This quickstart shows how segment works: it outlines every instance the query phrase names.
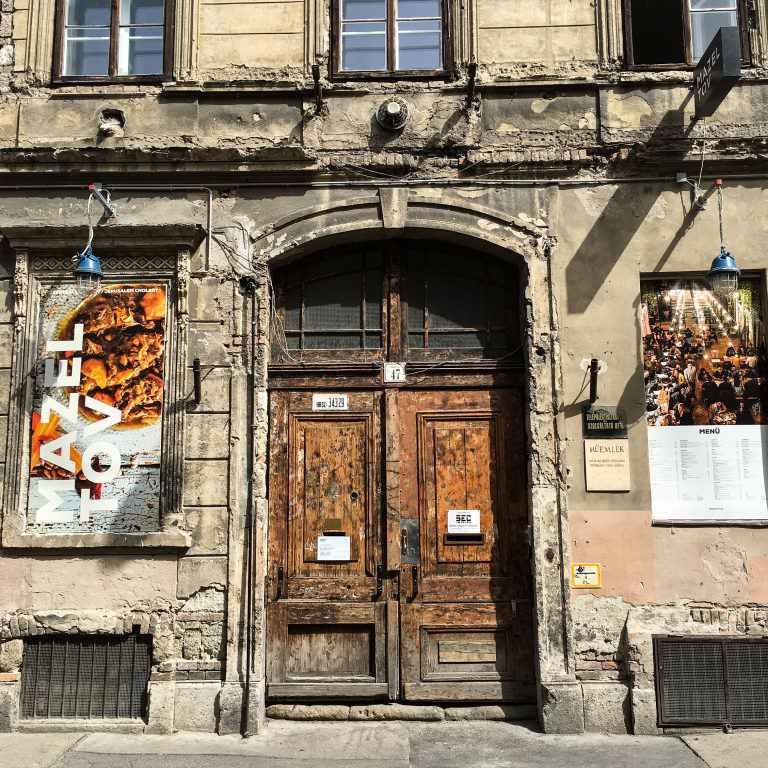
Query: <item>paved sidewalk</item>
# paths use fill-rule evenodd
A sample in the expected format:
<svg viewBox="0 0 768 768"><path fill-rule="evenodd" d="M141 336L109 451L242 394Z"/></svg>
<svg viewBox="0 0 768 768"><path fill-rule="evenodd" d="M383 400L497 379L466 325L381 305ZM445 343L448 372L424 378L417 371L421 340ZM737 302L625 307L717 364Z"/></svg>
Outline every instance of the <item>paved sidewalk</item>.
<svg viewBox="0 0 768 768"><path fill-rule="evenodd" d="M465 723L320 723L272 721L265 734L247 739L196 734L179 734L172 736L146 736L107 734L0 734L0 768L582 768L709 768L682 740L671 737L597 736L557 736L540 734L520 724L479 722ZM768 762L758 762L768 754L768 733L753 758L727 764L727 768L768 767ZM739 735L714 737L728 739L731 750L739 740Z"/></svg>

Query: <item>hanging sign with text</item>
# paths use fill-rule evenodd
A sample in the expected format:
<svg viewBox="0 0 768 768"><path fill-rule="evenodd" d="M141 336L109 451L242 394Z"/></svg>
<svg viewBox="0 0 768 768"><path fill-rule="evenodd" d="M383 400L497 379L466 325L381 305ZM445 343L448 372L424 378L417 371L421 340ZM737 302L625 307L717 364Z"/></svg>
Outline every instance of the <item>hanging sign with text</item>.
<svg viewBox="0 0 768 768"><path fill-rule="evenodd" d="M721 27L702 56L694 71L695 117L700 118L710 116L714 113L741 74L742 49L740 33L738 27Z"/></svg>
<svg viewBox="0 0 768 768"><path fill-rule="evenodd" d="M586 407L583 412L584 422L584 438L621 438L627 436L626 419L622 410L615 406L606 406L593 404Z"/></svg>

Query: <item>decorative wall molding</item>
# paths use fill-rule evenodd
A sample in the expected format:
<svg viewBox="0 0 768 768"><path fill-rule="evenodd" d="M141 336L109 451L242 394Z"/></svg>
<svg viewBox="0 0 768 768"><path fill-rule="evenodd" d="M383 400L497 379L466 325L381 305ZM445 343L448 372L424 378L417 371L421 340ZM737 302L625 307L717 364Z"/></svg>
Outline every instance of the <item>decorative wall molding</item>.
<svg viewBox="0 0 768 768"><path fill-rule="evenodd" d="M595 4L598 56L601 67L613 67L623 62L624 58L623 0L598 0Z"/></svg>

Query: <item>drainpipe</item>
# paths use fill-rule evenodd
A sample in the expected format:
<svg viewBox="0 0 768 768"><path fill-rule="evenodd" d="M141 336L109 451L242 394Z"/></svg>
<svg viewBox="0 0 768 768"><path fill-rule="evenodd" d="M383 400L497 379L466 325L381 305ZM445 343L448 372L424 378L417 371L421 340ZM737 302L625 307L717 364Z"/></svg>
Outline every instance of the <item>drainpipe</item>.
<svg viewBox="0 0 768 768"><path fill-rule="evenodd" d="M251 674L253 663L253 613L254 597L253 570L255 565L254 550L254 515L253 466L254 437L256 429L256 414L254 398L254 389L256 381L256 343L258 316L257 305L257 283L255 278L251 276L241 277L240 285L244 295L250 299L251 311L250 348L247 370L251 372L248 381L247 410L249 444L247 448L247 471L248 483L245 524L246 570L246 605L245 628L246 650L245 687L244 693L242 727L242 736L250 736L249 718L251 683Z"/></svg>

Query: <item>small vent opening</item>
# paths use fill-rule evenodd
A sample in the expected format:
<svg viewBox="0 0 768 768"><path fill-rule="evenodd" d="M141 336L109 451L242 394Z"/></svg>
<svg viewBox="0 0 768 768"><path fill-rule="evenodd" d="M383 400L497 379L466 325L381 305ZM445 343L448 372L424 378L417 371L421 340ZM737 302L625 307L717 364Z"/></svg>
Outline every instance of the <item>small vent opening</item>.
<svg viewBox="0 0 768 768"><path fill-rule="evenodd" d="M768 726L768 638L750 638L654 637L658 726L703 725Z"/></svg>
<svg viewBox="0 0 768 768"><path fill-rule="evenodd" d="M24 646L21 693L21 716L26 719L137 719L146 717L147 690L151 663L151 637L133 634L124 636L54 635L27 639Z"/></svg>

